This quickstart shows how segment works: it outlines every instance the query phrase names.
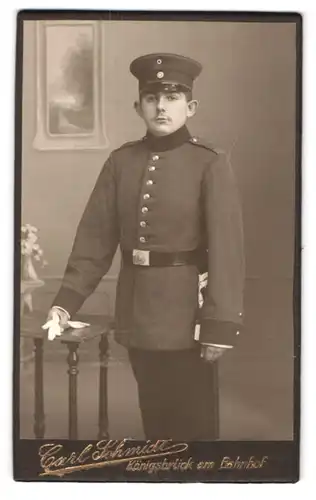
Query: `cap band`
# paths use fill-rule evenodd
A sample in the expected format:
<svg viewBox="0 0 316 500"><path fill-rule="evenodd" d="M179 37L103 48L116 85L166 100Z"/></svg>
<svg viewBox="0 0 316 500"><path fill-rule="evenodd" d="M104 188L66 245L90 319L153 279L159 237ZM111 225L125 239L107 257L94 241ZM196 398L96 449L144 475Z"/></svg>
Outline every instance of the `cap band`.
<svg viewBox="0 0 316 500"><path fill-rule="evenodd" d="M182 84L171 82L147 82L143 85L139 85L139 93L142 94L146 93L165 92L191 92L192 90L193 89Z"/></svg>
<svg viewBox="0 0 316 500"><path fill-rule="evenodd" d="M139 80L139 90L142 91L155 84L162 85L176 85L180 86L188 91L192 90L194 80L199 74L202 68L201 64L189 58L175 54L149 54L135 59L130 66L131 73Z"/></svg>

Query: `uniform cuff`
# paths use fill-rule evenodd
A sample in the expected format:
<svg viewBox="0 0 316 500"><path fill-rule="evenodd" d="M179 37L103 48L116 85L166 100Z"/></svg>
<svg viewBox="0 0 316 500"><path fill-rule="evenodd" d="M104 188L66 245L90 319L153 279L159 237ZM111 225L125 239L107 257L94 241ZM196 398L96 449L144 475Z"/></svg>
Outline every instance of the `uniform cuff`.
<svg viewBox="0 0 316 500"><path fill-rule="evenodd" d="M64 312L67 316L67 317L69 321L71 317L70 316L69 312L63 308L58 305L56 305L52 306L56 309L57 309Z"/></svg>
<svg viewBox="0 0 316 500"><path fill-rule="evenodd" d="M209 346L214 347L218 347L226 349L231 349L234 347L231 345L226 345L209 343L201 342L201 345Z"/></svg>
<svg viewBox="0 0 316 500"><path fill-rule="evenodd" d="M52 306L58 306L66 310L69 314L71 316L77 312L80 308L85 300L85 297L71 289L63 287L61 287L54 300Z"/></svg>
<svg viewBox="0 0 316 500"><path fill-rule="evenodd" d="M234 346L237 342L242 328L240 324L229 322L221 321L210 319L205 319L201 321L201 327L199 339L199 343L207 343L225 345Z"/></svg>

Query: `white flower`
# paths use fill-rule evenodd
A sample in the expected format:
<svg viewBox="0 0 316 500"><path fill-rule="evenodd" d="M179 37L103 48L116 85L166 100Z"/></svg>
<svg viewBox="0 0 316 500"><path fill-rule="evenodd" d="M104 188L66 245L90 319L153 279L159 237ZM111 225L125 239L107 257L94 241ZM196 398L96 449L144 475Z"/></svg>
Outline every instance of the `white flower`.
<svg viewBox="0 0 316 500"><path fill-rule="evenodd" d="M25 244L25 249L27 253L27 254L31 255L32 251L32 242L28 241L26 241Z"/></svg>
<svg viewBox="0 0 316 500"><path fill-rule="evenodd" d="M24 227L31 233L37 232L39 230L36 227L29 224L25 224L25 226Z"/></svg>
<svg viewBox="0 0 316 500"><path fill-rule="evenodd" d="M33 233L29 233L28 240L30 243L34 244L38 239L37 235Z"/></svg>
<svg viewBox="0 0 316 500"><path fill-rule="evenodd" d="M30 224L22 224L21 227L21 237L20 242L21 252L21 256L26 256L33 257L35 261L39 262L42 261L42 266L47 265L47 261L43 261L43 251L38 242L38 229Z"/></svg>

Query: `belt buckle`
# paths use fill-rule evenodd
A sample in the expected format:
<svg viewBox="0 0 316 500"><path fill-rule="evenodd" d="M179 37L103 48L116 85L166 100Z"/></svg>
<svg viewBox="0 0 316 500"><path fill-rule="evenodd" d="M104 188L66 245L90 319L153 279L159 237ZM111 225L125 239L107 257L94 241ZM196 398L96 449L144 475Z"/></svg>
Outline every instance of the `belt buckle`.
<svg viewBox="0 0 316 500"><path fill-rule="evenodd" d="M142 250L134 249L132 254L133 260L133 264L136 265L145 266L149 266L150 264L150 251L148 250Z"/></svg>

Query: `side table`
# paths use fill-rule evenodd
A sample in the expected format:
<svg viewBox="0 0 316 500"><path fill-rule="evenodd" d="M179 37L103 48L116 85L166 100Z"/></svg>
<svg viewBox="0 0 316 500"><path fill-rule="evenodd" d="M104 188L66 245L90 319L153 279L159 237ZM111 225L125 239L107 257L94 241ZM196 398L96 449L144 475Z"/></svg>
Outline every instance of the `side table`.
<svg viewBox="0 0 316 500"><path fill-rule="evenodd" d="M107 394L107 368L108 346L108 335L111 330L113 323L111 319L105 317L104 324L92 324L91 326L80 329L68 329L59 337L53 340L53 342L59 342L67 346L68 352L67 360L69 385L68 390L68 404L69 408L68 421L68 433L69 439L74 440L78 439L78 417L77 404L78 366L79 360L78 349L81 344L100 337L99 348L100 369L99 378L99 424L98 439L108 439L108 417ZM36 313L21 317L20 334L21 338L31 338L34 343L35 360L34 381L34 434L37 439L44 439L45 431L43 356L44 346L47 341L47 332L40 327L46 322L46 316Z"/></svg>

